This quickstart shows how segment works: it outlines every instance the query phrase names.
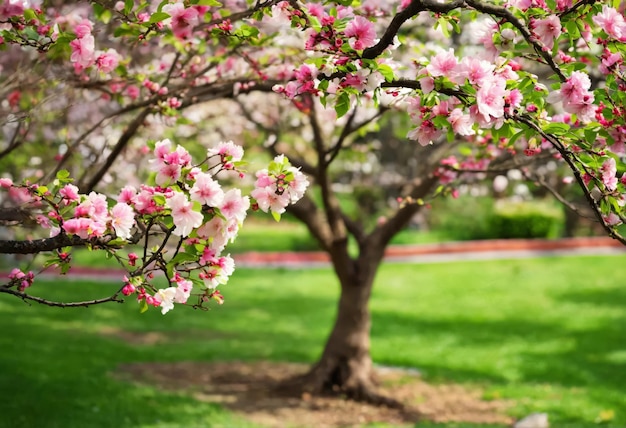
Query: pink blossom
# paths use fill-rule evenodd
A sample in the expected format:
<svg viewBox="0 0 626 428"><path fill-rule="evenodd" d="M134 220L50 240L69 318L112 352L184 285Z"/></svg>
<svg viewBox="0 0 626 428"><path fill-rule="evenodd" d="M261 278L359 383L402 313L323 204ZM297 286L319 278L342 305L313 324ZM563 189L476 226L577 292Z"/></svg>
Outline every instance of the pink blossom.
<svg viewBox="0 0 626 428"><path fill-rule="evenodd" d="M135 292L136 290L135 286L128 282L123 286L122 290L122 294L126 296L128 296Z"/></svg>
<svg viewBox="0 0 626 428"><path fill-rule="evenodd" d="M431 121L427 120L422 122L419 126L412 130L407 134L407 138L411 140L417 140L420 145L425 146L431 144L435 140L441 136L442 131L435 128L434 124Z"/></svg>
<svg viewBox="0 0 626 428"><path fill-rule="evenodd" d="M74 26L74 32L79 39L91 34L93 27L93 23L87 19L83 19L83 20Z"/></svg>
<svg viewBox="0 0 626 428"><path fill-rule="evenodd" d="M193 210L193 206L184 194L176 191L166 202L167 206L171 209L171 213L175 227L173 234L182 237L188 236L194 228L197 228L202 225L203 219L203 215L199 212Z"/></svg>
<svg viewBox="0 0 626 428"><path fill-rule="evenodd" d="M573 3L573 1L571 0L558 0L556 1L557 5L557 9L560 11L564 11L572 7Z"/></svg>
<svg viewBox="0 0 626 428"><path fill-rule="evenodd" d="M222 202L224 197L224 193L219 183L213 179L211 175L206 173L198 173L195 178L195 182L190 191L191 200L199 202L204 205L207 205L213 207L219 206Z"/></svg>
<svg viewBox="0 0 626 428"><path fill-rule="evenodd" d="M188 167L191 163L192 159L188 151L183 147L178 144L176 148L173 152L165 153L163 157L163 161L168 164L175 165L179 165L182 167Z"/></svg>
<svg viewBox="0 0 626 428"><path fill-rule="evenodd" d="M561 33L561 23L559 17L555 15L551 15L544 19L531 20L530 26L534 33L538 38L547 48L552 49L555 39L559 37Z"/></svg>
<svg viewBox="0 0 626 428"><path fill-rule="evenodd" d="M248 197L242 197L240 189L231 189L224 194L223 202L219 207L221 213L228 219L235 219L239 222L243 222L246 216L250 203Z"/></svg>
<svg viewBox="0 0 626 428"><path fill-rule="evenodd" d="M132 100L134 100L138 98L140 93L140 89L135 85L131 85L126 88L126 95Z"/></svg>
<svg viewBox="0 0 626 428"><path fill-rule="evenodd" d="M133 208L124 203L118 203L112 208L110 213L111 219L111 224L115 231L118 238L125 239L129 239L132 237L131 230L135 223Z"/></svg>
<svg viewBox="0 0 626 428"><path fill-rule="evenodd" d="M431 76L427 76L419 79L419 81L420 87L423 93L423 94L427 94L431 92L434 88L434 80Z"/></svg>
<svg viewBox="0 0 626 428"><path fill-rule="evenodd" d="M118 194L117 202L122 203L129 204L133 203L135 197L137 193L137 190L132 186L126 186L121 189L119 196Z"/></svg>
<svg viewBox="0 0 626 428"><path fill-rule="evenodd" d="M222 157L223 161L236 162L240 161L242 159L244 152L243 148L231 141L221 142L215 147L207 150L208 156L219 155Z"/></svg>
<svg viewBox="0 0 626 428"><path fill-rule="evenodd" d="M562 102L564 110L569 113L577 114L581 121L586 122L593 120L595 113L595 108L593 104L594 100L594 94L589 91L591 84L589 77L586 73L579 71L574 71L570 77L562 84L560 89L549 94L546 100L550 103L555 103Z"/></svg>
<svg viewBox="0 0 626 428"><path fill-rule="evenodd" d="M190 295L193 288L193 283L189 280L183 278L177 273L174 279L177 285L175 295L172 302L182 304L186 303Z"/></svg>
<svg viewBox="0 0 626 428"><path fill-rule="evenodd" d="M59 194L62 198L63 202L66 204L79 200L79 190L77 186L70 184L68 184L59 190Z"/></svg>
<svg viewBox="0 0 626 428"><path fill-rule="evenodd" d="M621 41L626 41L626 21L622 15L615 9L604 4L601 12L599 13L592 18L593 22L599 26L612 38Z"/></svg>
<svg viewBox="0 0 626 428"><path fill-rule="evenodd" d="M480 114L488 117L501 118L504 114L505 99L504 101L506 81L498 78L493 78L486 81L477 92L476 97L476 103Z"/></svg>
<svg viewBox="0 0 626 428"><path fill-rule="evenodd" d="M205 223L197 229L197 236L202 239L210 240L210 246L215 252L219 253L225 246L228 241L227 230L227 223L222 218L215 216L209 221Z"/></svg>
<svg viewBox="0 0 626 428"><path fill-rule="evenodd" d="M5 0L0 3L0 18L9 18L15 16L23 15L24 11L24 5L22 0Z"/></svg>
<svg viewBox="0 0 626 428"><path fill-rule="evenodd" d="M93 220L107 222L108 217L106 196L95 192L91 192L84 201L75 208L75 217L89 217Z"/></svg>
<svg viewBox="0 0 626 428"><path fill-rule="evenodd" d="M143 186L141 190L134 199L135 207L136 211L141 214L152 214L159 209L154 199L155 192L154 189L147 186Z"/></svg>
<svg viewBox="0 0 626 428"><path fill-rule="evenodd" d="M65 232L69 234L73 234L78 236L83 239L87 239L90 233L91 220L84 218L72 218L74 219L69 219L64 222L62 227Z"/></svg>
<svg viewBox="0 0 626 428"><path fill-rule="evenodd" d="M95 61L95 41L92 35L89 34L81 38L72 40L70 44L72 51L70 61L83 68L89 68Z"/></svg>
<svg viewBox="0 0 626 428"><path fill-rule="evenodd" d="M616 214L612 212L607 215L602 217L604 218L603 219L607 225L611 226L615 226L621 224L622 222L621 218Z"/></svg>
<svg viewBox="0 0 626 428"><path fill-rule="evenodd" d="M372 46L375 44L376 34L373 23L361 16L357 16L347 24L344 34L349 38L350 47L355 50L362 50Z"/></svg>
<svg viewBox="0 0 626 428"><path fill-rule="evenodd" d="M293 205L295 203L303 197L306 190L310 184L306 176L298 169L294 167L288 168L288 173L293 174L293 179L289 183L287 190L288 194L289 192L290 201Z"/></svg>
<svg viewBox="0 0 626 428"><path fill-rule="evenodd" d="M156 142L154 152L155 159L156 158L160 160L164 160L165 156L169 153L171 152L172 143L169 139L166 139Z"/></svg>
<svg viewBox="0 0 626 428"><path fill-rule="evenodd" d="M167 4L162 8L163 12L168 13L171 17L170 25L173 33L177 38L184 39L191 37L194 27L200 23L200 18L198 12L198 10L192 7L186 9L182 2L181 3Z"/></svg>
<svg viewBox="0 0 626 428"><path fill-rule="evenodd" d="M456 72L452 79L455 83L464 84L466 80L473 85L482 85L484 80L492 76L496 66L494 64L476 57L464 57L459 64L456 70Z"/></svg>
<svg viewBox="0 0 626 428"><path fill-rule="evenodd" d="M251 195L256 201L260 209L265 212L271 211L280 214L284 213L289 202L289 198L287 194L277 194L275 188L267 186L269 187L257 188L251 192Z"/></svg>
<svg viewBox="0 0 626 428"><path fill-rule="evenodd" d="M119 64L120 56L115 49L109 49L105 52L102 52L96 59L96 65L99 71L105 73L109 73L113 71Z"/></svg>
<svg viewBox="0 0 626 428"><path fill-rule="evenodd" d="M158 289L154 296L154 300L157 302L159 307L161 307L161 312L163 315L165 314L174 308L174 300L176 296L177 292L177 287L169 287L165 289Z"/></svg>
<svg viewBox="0 0 626 428"><path fill-rule="evenodd" d="M9 188L13 186L13 181L9 178L0 178L0 187L7 188Z"/></svg>
<svg viewBox="0 0 626 428"><path fill-rule="evenodd" d="M468 136L476 134L472 127L473 122L470 116L463 113L462 109L456 108L448 115L448 120L452 127L452 130L457 134L463 136Z"/></svg>
<svg viewBox="0 0 626 428"><path fill-rule="evenodd" d="M155 179L156 184L160 186L166 186L173 182L175 182L180 178L181 174L181 166L176 164L169 164L164 162L159 165Z"/></svg>
<svg viewBox="0 0 626 428"><path fill-rule="evenodd" d="M457 59L454 54L454 50L451 48L446 52L442 52L434 56L431 60L429 64L426 68L430 75L434 77L444 76L450 78L454 76L457 65Z"/></svg>
<svg viewBox="0 0 626 428"><path fill-rule="evenodd" d="M618 180L616 176L617 170L616 166L616 162L614 158L608 158L602 165L600 170L602 175L602 180L604 184L609 191L612 191L616 190Z"/></svg>
<svg viewBox="0 0 626 428"><path fill-rule="evenodd" d="M602 73L606 75L623 63L622 55L618 52L614 53L611 52L606 48L602 56L601 63L599 68Z"/></svg>

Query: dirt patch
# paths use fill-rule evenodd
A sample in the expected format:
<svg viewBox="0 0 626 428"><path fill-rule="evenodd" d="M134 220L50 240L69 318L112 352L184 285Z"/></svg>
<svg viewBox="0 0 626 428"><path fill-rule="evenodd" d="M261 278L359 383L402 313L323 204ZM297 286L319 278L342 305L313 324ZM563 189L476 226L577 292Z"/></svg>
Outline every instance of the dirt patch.
<svg viewBox="0 0 626 428"><path fill-rule="evenodd" d="M181 362L169 364L153 363L125 365L117 374L121 379L159 385L162 389L187 391L200 401L217 402L255 422L271 427L350 427L377 422L384 422L392 424L410 424L420 420L430 420L436 422L461 422L485 424L510 424L513 420L504 413L510 403L501 400L483 401L481 392L457 385L431 385L421 380L418 375L396 370L380 370L377 374L381 384L380 392L404 403L408 407L405 411L369 405L339 398L311 396L307 394L297 397L286 397L275 392L282 380L305 372L307 365L264 362L246 363L235 362L215 363Z"/></svg>

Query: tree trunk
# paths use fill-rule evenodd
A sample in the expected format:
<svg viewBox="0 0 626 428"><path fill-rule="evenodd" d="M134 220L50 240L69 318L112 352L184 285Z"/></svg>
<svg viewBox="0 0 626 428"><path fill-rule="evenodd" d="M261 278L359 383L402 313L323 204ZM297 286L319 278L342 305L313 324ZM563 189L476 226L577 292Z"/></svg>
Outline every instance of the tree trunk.
<svg viewBox="0 0 626 428"><path fill-rule="evenodd" d="M369 304L374 278L381 259L377 257L360 258L354 264L354 270L335 265L340 282L341 290L336 320L319 361L299 381L302 391L314 394L325 394L342 395L355 400L396 407L402 407L399 403L391 399L377 394L372 361L370 354L370 336L371 320Z"/></svg>

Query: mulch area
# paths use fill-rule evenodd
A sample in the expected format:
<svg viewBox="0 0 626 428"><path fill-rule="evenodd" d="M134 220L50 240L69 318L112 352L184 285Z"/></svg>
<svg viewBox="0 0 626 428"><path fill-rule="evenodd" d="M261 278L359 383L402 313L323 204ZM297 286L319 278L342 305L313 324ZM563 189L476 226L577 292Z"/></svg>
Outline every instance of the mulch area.
<svg viewBox="0 0 626 428"><path fill-rule="evenodd" d="M432 385L423 381L417 374L393 369L381 369L376 373L380 384L379 392L392 397L407 406L402 410L376 406L336 397L312 396L308 394L290 397L277 392L285 379L304 373L308 366L302 364L267 362L224 362L214 363L192 362L146 363L125 365L112 375L122 380L157 386L165 390L189 393L195 400L217 403L247 419L268 427L307 427L326 428L353 427L376 423L382 423L411 426L419 420L484 424L511 424L514 420L505 412L512 403L502 400L484 400L483 392L475 388L451 384Z"/></svg>

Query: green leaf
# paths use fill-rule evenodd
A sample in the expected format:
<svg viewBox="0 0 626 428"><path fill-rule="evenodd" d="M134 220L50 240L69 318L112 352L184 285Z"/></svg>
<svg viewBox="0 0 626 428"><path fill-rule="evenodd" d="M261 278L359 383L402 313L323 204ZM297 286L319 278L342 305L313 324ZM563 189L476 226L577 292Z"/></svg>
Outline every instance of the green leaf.
<svg viewBox="0 0 626 428"><path fill-rule="evenodd" d="M197 3L198 5L216 7L221 7L222 5L223 4L216 0L199 0Z"/></svg>
<svg viewBox="0 0 626 428"><path fill-rule="evenodd" d="M24 20L27 22L36 19L36 15L33 9L27 9L25 10L24 10L23 14Z"/></svg>
<svg viewBox="0 0 626 428"><path fill-rule="evenodd" d="M166 199L164 195L158 195L158 194L153 196L153 199L157 205L161 205L159 206L165 205L166 201Z"/></svg>
<svg viewBox="0 0 626 428"><path fill-rule="evenodd" d="M570 129L570 125L563 123L555 122L547 125L543 130L545 133L555 135L563 135L567 133Z"/></svg>
<svg viewBox="0 0 626 428"><path fill-rule="evenodd" d="M441 30L443 34L446 38L449 38L451 35L448 27L448 23L446 19L442 17L437 20L437 22L441 28Z"/></svg>
<svg viewBox="0 0 626 428"><path fill-rule="evenodd" d="M176 256L172 258L168 264L176 265L180 264L184 262L196 261L197 257L197 256L190 254L182 252L176 255Z"/></svg>
<svg viewBox="0 0 626 428"><path fill-rule="evenodd" d="M573 41L579 39L581 36L578 24L575 20L571 20L565 24L565 29L566 27L568 37Z"/></svg>
<svg viewBox="0 0 626 428"><path fill-rule="evenodd" d="M271 211L271 214L275 221L278 222L279 222L281 218L281 214L274 211Z"/></svg>
<svg viewBox="0 0 626 428"><path fill-rule="evenodd" d="M585 139L587 142L588 143L592 144L596 141L598 133L597 131L591 129L585 128L584 131Z"/></svg>
<svg viewBox="0 0 626 428"><path fill-rule="evenodd" d="M41 196L45 195L46 192L48 192L48 187L44 186L39 186L37 189L37 193L40 197Z"/></svg>
<svg viewBox="0 0 626 428"><path fill-rule="evenodd" d="M147 311L149 307L145 299L144 299L140 301L140 313L143 313Z"/></svg>
<svg viewBox="0 0 626 428"><path fill-rule="evenodd" d="M342 92L338 97L335 104L335 110L337 115L337 119L345 115L350 109L350 98L348 94L344 92Z"/></svg>
<svg viewBox="0 0 626 428"><path fill-rule="evenodd" d="M151 24L154 24L162 21L170 17L170 15L164 12L154 12L156 13L152 14L148 22Z"/></svg>
<svg viewBox="0 0 626 428"><path fill-rule="evenodd" d="M101 13L101 14L99 17L100 21L104 23L104 24L108 24L110 21L112 17L112 14L110 10L106 9Z"/></svg>
<svg viewBox="0 0 626 428"><path fill-rule="evenodd" d="M62 181L63 181L67 180L70 176L70 174L68 170L63 169L63 170L58 171L56 175L56 178Z"/></svg>
<svg viewBox="0 0 626 428"><path fill-rule="evenodd" d="M446 116L440 115L436 115L432 120L433 124L438 128L446 128L449 126L449 122Z"/></svg>
<svg viewBox="0 0 626 428"><path fill-rule="evenodd" d="M393 81L395 77L394 74L393 70L389 65L385 64L380 64L377 69L385 79L388 83L389 82Z"/></svg>
<svg viewBox="0 0 626 428"><path fill-rule="evenodd" d="M134 6L134 0L125 0L124 4L125 4L124 10L124 14L128 15L132 10Z"/></svg>

